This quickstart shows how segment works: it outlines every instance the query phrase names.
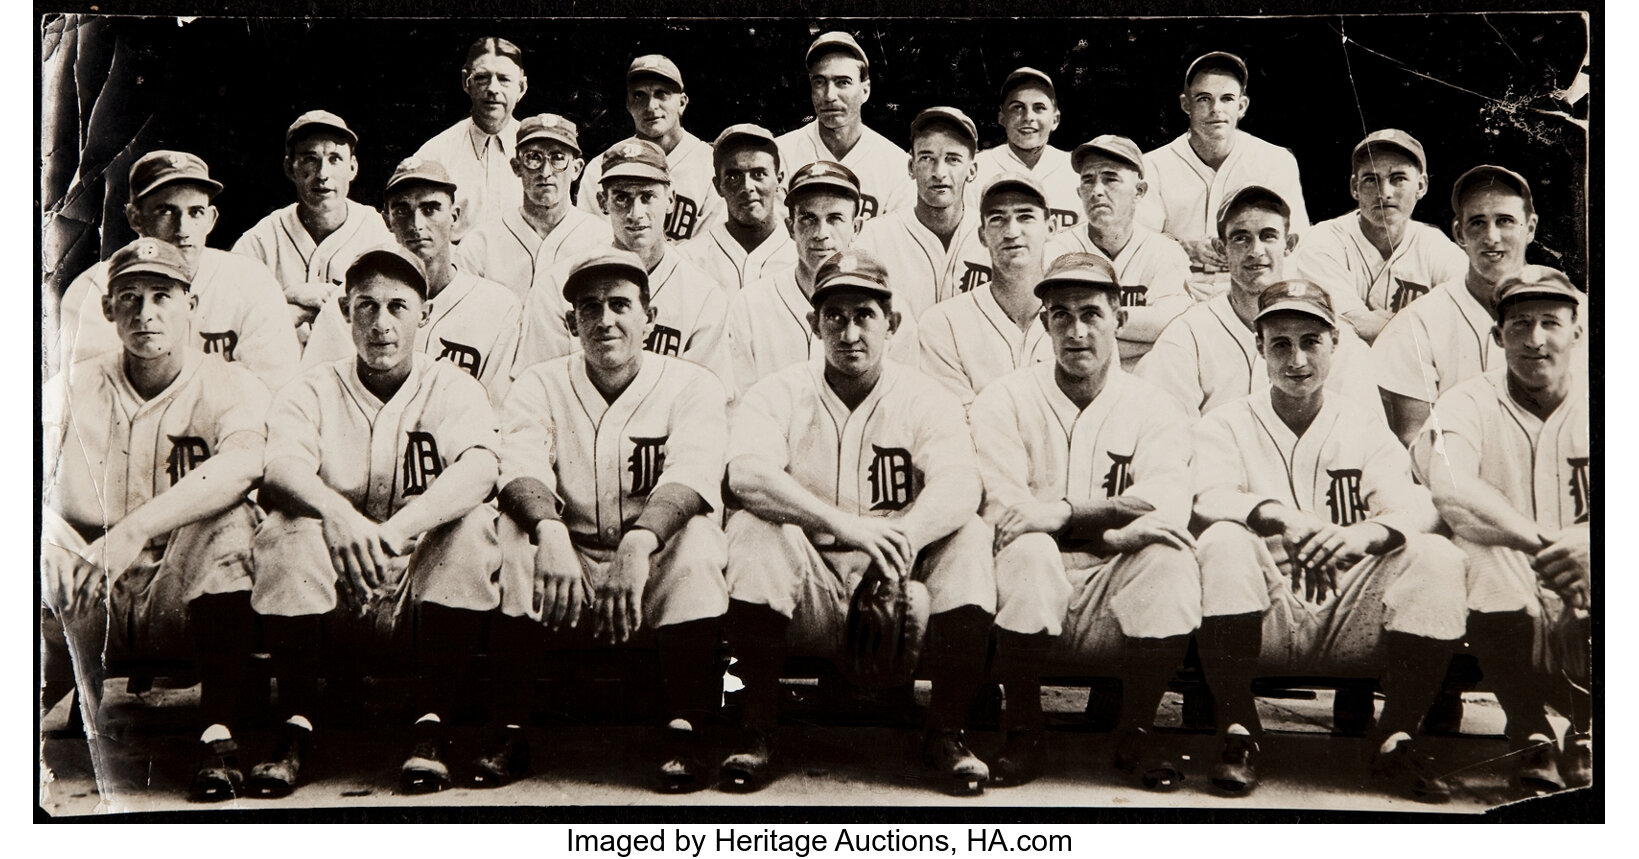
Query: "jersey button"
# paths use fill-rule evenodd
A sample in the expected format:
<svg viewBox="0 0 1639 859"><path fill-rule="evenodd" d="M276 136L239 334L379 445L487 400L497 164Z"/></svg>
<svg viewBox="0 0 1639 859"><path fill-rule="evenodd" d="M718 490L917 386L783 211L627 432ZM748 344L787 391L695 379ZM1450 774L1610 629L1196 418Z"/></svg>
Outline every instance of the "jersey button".
<svg viewBox="0 0 1639 859"><path fill-rule="evenodd" d="M618 532L616 528L611 526L605 529L605 538L610 541L613 541L616 537Z"/></svg>

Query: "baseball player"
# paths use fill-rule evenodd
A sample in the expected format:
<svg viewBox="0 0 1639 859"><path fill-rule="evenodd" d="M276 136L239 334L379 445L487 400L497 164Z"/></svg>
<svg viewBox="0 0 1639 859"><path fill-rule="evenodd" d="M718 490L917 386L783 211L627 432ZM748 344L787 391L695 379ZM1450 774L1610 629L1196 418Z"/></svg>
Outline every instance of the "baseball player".
<svg viewBox="0 0 1639 859"><path fill-rule="evenodd" d="M471 44L461 71L462 86L472 105L468 116L426 142L414 153L415 157L444 164L461 192L456 202L464 215L453 240L460 243L468 232L518 208L523 198L522 182L511 166L519 124L512 114L528 88L520 48L502 37L484 37Z"/></svg>
<svg viewBox="0 0 1639 859"><path fill-rule="evenodd" d="M1069 230L1081 222L1081 207L1075 190L1079 179L1071 164L1070 152L1051 146L1050 134L1059 127L1061 116L1052 79L1045 73L1033 68L1021 67L1010 73L1003 83L997 120L1007 134L1005 143L978 153L976 179L969 187L971 193L988 186L989 182L1004 173L1023 173L1031 176L1047 192L1050 222L1057 231Z"/></svg>
<svg viewBox="0 0 1639 859"><path fill-rule="evenodd" d="M297 201L266 216L234 242L232 252L257 258L270 269L282 288L296 322L298 337L304 346L311 332L311 323L323 306L339 296L345 267L365 249L391 241L391 234L377 210L349 199L350 188L358 173L357 135L339 115L317 109L299 115L286 130L283 170L296 189Z"/></svg>
<svg viewBox="0 0 1639 859"><path fill-rule="evenodd" d="M1490 334L1504 352L1503 364L1458 384L1442 395L1412 447L1413 457L1458 545L1468 553L1468 641L1507 717L1507 734L1519 753L1517 776L1527 789L1548 790L1589 784L1591 776L1591 702L1588 696L1589 592L1591 575L1590 410L1588 372L1576 353L1584 331L1582 294L1559 271L1531 264L1499 283L1498 322ZM1571 718L1571 725L1559 750L1542 707L1549 701ZM1569 699L1549 693L1569 685Z"/></svg>
<svg viewBox="0 0 1639 859"><path fill-rule="evenodd" d="M157 149L137 159L131 166L126 219L138 236L168 241L179 249L191 273L191 293L198 305L190 323L200 351L243 364L271 390L277 390L294 374L301 349L286 312L284 296L266 268L247 258L204 245L219 215L211 201L223 185L210 177L206 162L189 153ZM63 296L55 370L67 370L77 361L121 349L117 329L103 310L110 265L105 261L94 264L73 281Z"/></svg>
<svg viewBox="0 0 1639 859"><path fill-rule="evenodd" d="M908 153L863 123L861 111L871 92L868 58L852 35L835 30L818 36L804 56L815 120L777 138L782 164L805 165L819 161L839 162L859 177L861 218L866 219L915 204L914 184L904 176Z"/></svg>
<svg viewBox="0 0 1639 859"><path fill-rule="evenodd" d="M1293 260L1298 274L1330 289L1336 311L1370 344L1393 315L1440 283L1461 278L1468 267L1467 256L1439 228L1411 219L1414 208L1428 190L1425 149L1414 137L1399 129L1383 129L1371 133L1354 148L1351 160L1350 194L1360 204L1357 210L1318 224L1304 237L1302 248Z"/></svg>
<svg viewBox="0 0 1639 859"><path fill-rule="evenodd" d="M887 340L900 320L886 268L866 254L851 251L833 256L818 272L809 322L824 343L824 362L794 364L756 383L735 408L728 451L727 484L745 507L727 521L729 607L726 629L744 691L744 745L722 763L723 784L733 789L757 789L769 776L770 738L778 713L779 673L790 639L798 650L826 656L836 653L850 596L866 576L912 576L928 588L930 614L922 665L933 687L922 753L953 793L980 793L989 768L966 748L961 730L981 680L997 589L988 553L989 530L976 514L982 488L956 400L936 382L886 357Z"/></svg>
<svg viewBox="0 0 1639 859"><path fill-rule="evenodd" d="M993 526L998 593L996 671L1006 698L1006 742L992 773L1001 785L1023 784L1040 773L1044 756L1040 674L1054 646L1076 663L1116 664L1123 691L1115 767L1136 774L1149 789L1172 789L1183 779L1179 768L1152 735L1156 708L1200 621L1200 578L1188 526L1189 492L1189 418L1176 403L1151 385L1120 370L1116 334L1122 312L1114 269L1104 257L1078 253L1059 258L1036 285L1055 358L1005 374L980 393L969 415L985 491L984 520Z"/></svg>
<svg viewBox="0 0 1639 859"><path fill-rule="evenodd" d="M919 319L931 305L987 283L991 276L988 253L978 235L978 218L966 203L967 189L975 174L974 156L979 142L973 121L956 108L938 107L923 110L912 122L912 155L908 168L916 187L916 205L874 217L861 228L857 246L885 262L904 311Z"/></svg>
<svg viewBox="0 0 1639 859"><path fill-rule="evenodd" d="M1250 682L1260 673L1336 676L1378 674L1386 698L1371 772L1388 788L1423 802L1447 800L1449 788L1412 736L1440 689L1451 654L1464 634L1466 611L1460 550L1431 533L1440 523L1428 492L1412 480L1409 457L1378 416L1376 402L1350 400L1327 386L1340 329L1326 290L1307 280L1274 283L1259 295L1256 342L1268 368L1269 387L1216 409L1196 426L1192 464L1196 517L1206 525L1197 542L1204 615L1198 642L1204 672L1219 707L1224 746L1210 776L1215 787L1233 795L1246 795L1257 785L1256 761L1262 737Z"/></svg>
<svg viewBox="0 0 1639 859"><path fill-rule="evenodd" d="M1137 208L1147 193L1143 159L1135 142L1117 135L1102 135L1078 146L1071 159L1079 178L1078 193L1087 214L1086 227L1058 233L1048 245L1048 260L1072 251L1099 254L1112 261L1123 289L1121 294L1125 320L1118 333L1123 369L1131 371L1147 352L1166 325L1194 303L1188 289L1189 257L1175 240L1134 221Z"/></svg>
<svg viewBox="0 0 1639 859"><path fill-rule="evenodd" d="M497 578L501 563L493 508L483 503L494 491L498 475L496 419L482 385L450 362L433 360L415 348L415 332L427 320L427 278L420 258L395 245L366 251L346 270L344 304L357 354L305 372L276 395L267 416L268 439L262 497L269 514L255 531L254 556L257 571L252 596L274 664L284 724L274 753L250 773L249 788L254 795L281 796L294 789L311 740L318 676L335 677L356 669L346 663L344 641L362 636L373 644L413 637L417 673L415 745L399 771L405 792L433 792L450 784L441 714L460 701L456 680L470 676L486 613L500 605Z"/></svg>
<svg viewBox="0 0 1639 859"><path fill-rule="evenodd" d="M1228 264L1214 244L1214 214L1229 193L1242 186L1259 185L1274 189L1292 209L1290 234L1303 234L1310 225L1302 194L1297 162L1291 152L1238 129L1249 107L1247 65L1236 55L1213 51L1194 60L1187 69L1178 106L1191 118L1188 132L1168 144L1146 153L1144 174L1150 189L1139 209L1138 223L1171 236L1185 248L1191 260L1191 287L1198 301L1216 296L1228 288Z"/></svg>
<svg viewBox="0 0 1639 859"><path fill-rule="evenodd" d="M523 119L519 124L511 168L523 183L523 205L467 232L455 252L456 266L466 273L504 284L523 302L537 272L543 271L559 260L607 246L612 239L606 218L582 211L571 204L570 189L584 167L575 123L555 114L540 114Z"/></svg>
<svg viewBox="0 0 1639 859"><path fill-rule="evenodd" d="M87 724L95 723L107 656L192 657L201 679L201 764L188 789L195 802L241 797L243 781L231 728L239 719L252 640L250 544L255 515L246 497L260 471L268 390L248 369L191 348L189 328L198 301L190 292L191 265L178 247L156 238L140 238L114 254L107 267L109 286L101 305L123 348L96 356L48 382L42 394L42 434L47 472L42 507L41 586L56 618L45 627L47 665L60 658L64 642L77 672ZM99 773L103 770L101 742L90 743Z"/></svg>
<svg viewBox="0 0 1639 859"><path fill-rule="evenodd" d="M784 196L787 210L786 227L798 254L795 265L746 286L732 297L729 308L726 337L731 358L735 397L761 379L791 364L822 359L824 344L807 321L818 270L830 257L851 249L860 225L861 199L857 176L838 163L821 161L805 165L794 174ZM889 342L890 358L914 367L918 360L917 326L910 314L902 314L900 326Z"/></svg>
<svg viewBox="0 0 1639 859"><path fill-rule="evenodd" d="M571 328L582 344L580 352L532 366L519 377L504 407L503 489L500 502L505 532L502 621L511 626L545 623L557 630L578 625L596 636L619 644L644 627L654 629L668 757L658 771L663 790L699 790L708 784L695 731L716 709L722 689L716 657L720 621L729 601L723 574L727 549L718 519L727 430L725 387L710 371L678 358L644 352L653 319L648 300L648 269L633 253L612 249L578 263L563 282ZM536 676L526 672L501 685L524 689Z"/></svg>
<svg viewBox="0 0 1639 859"><path fill-rule="evenodd" d="M661 231L665 216L672 206L669 173L665 154L656 144L634 138L612 147L602 157L600 198L604 200L615 248L635 253L646 265L654 320L645 346L649 351L693 361L716 372L721 380L729 378L730 367L724 336L727 292L674 248ZM513 370L515 376L537 363L568 354L579 348L579 340L567 327L568 306L560 286L580 258L565 259L538 275L524 304L522 330Z"/></svg>
<svg viewBox="0 0 1639 859"><path fill-rule="evenodd" d="M1538 219L1528 181L1521 175L1498 165L1480 165L1463 174L1453 186L1451 204L1455 217L1451 231L1469 259L1463 279L1440 283L1424 298L1402 309L1382 330L1372 349L1380 367L1378 381L1392 430L1408 445L1427 420L1433 403L1446 391L1469 378L1502 366L1504 351L1488 333L1495 325L1494 309L1499 284L1524 268L1526 249L1533 240ZM1575 349L1586 367L1586 343L1578 340ZM1585 307L1579 306L1579 315L1585 319Z"/></svg>
<svg viewBox="0 0 1639 859"><path fill-rule="evenodd" d="M713 225L694 241L682 246L683 255L724 288L737 292L752 283L797 265L796 247L780 222L780 197L785 178L774 136L760 125L738 124L724 129L712 146L714 171L713 186L725 201L726 218Z"/></svg>
<svg viewBox="0 0 1639 859"><path fill-rule="evenodd" d="M511 379L512 360L517 348L520 307L514 294L501 284L464 272L452 262L451 236L460 224L461 212L454 202L459 190L440 163L412 157L397 165L383 192L387 218L397 243L421 259L427 279L426 318L417 335L418 350L436 360L446 360L482 382L497 408ZM302 361L304 368L321 366L355 354L352 334L344 312L345 302L337 301L320 312Z"/></svg>
<svg viewBox="0 0 1639 859"><path fill-rule="evenodd" d="M716 187L713 148L680 125L689 102L678 66L665 56L655 54L636 57L626 74L626 107L633 120L635 138L652 143L664 150L674 198L663 222L666 239L681 243L705 233L725 218L724 201ZM582 179L577 203L580 208L598 217L608 214L601 193L603 157L592 160Z"/></svg>
<svg viewBox="0 0 1639 859"><path fill-rule="evenodd" d="M1218 252L1230 266L1231 288L1224 294L1195 305L1170 322L1134 371L1175 395L1192 414L1205 414L1219 405L1247 395L1267 384L1267 369L1256 347L1254 323L1261 291L1284 279L1285 264L1299 237L1287 231L1290 210L1282 197L1266 187L1248 186L1227 197L1218 213ZM1327 385L1333 391L1370 403L1375 383L1371 350L1347 327L1339 331L1339 341Z"/></svg>
<svg viewBox="0 0 1639 859"><path fill-rule="evenodd" d="M930 308L918 324L922 372L944 383L966 407L992 381L1020 367L1052 357L1051 340L1039 320L1041 303L1035 292L1044 270L1044 251L1051 224L1045 192L1029 174L1016 173L999 175L984 189L977 206L980 218L979 235L989 254L992 279L985 285L941 302Z"/></svg>

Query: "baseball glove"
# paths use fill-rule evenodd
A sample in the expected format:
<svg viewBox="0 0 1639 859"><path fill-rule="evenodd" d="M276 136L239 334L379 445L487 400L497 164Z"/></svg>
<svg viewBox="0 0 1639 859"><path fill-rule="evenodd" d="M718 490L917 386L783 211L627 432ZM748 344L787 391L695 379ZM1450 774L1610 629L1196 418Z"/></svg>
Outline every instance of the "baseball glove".
<svg viewBox="0 0 1639 859"><path fill-rule="evenodd" d="M929 614L929 595L923 583L881 574L873 569L864 576L851 598L845 624L840 670L848 681L863 689L885 689L911 682L920 657Z"/></svg>

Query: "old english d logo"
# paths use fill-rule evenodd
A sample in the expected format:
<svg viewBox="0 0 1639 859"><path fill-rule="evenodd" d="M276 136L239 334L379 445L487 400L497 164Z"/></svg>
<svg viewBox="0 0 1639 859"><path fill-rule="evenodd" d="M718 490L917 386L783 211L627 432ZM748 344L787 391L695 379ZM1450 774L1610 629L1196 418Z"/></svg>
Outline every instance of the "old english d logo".
<svg viewBox="0 0 1639 859"><path fill-rule="evenodd" d="M692 237L698 223L699 206L694 200L677 194L673 206L666 219L664 231L666 236L675 241L685 240Z"/></svg>
<svg viewBox="0 0 1639 859"><path fill-rule="evenodd" d="M1347 526L1363 521L1366 517L1366 507L1360 495L1360 480L1362 473L1360 469L1344 469L1334 470L1328 469L1327 473L1331 480L1326 496L1333 524Z"/></svg>
<svg viewBox="0 0 1639 859"><path fill-rule="evenodd" d="M630 441L634 443L634 449L628 460L627 470L632 476L630 495L634 497L646 497L654 488L664 468L665 460L665 448L669 435L656 438L631 437Z"/></svg>
<svg viewBox="0 0 1639 859"><path fill-rule="evenodd" d="M1106 493L1106 497L1113 498L1118 496L1125 492L1133 483L1130 471L1133 455L1120 455L1106 452L1112 464L1101 484Z"/></svg>
<svg viewBox="0 0 1639 859"><path fill-rule="evenodd" d="M962 275L958 284L959 291L965 293L989 283L993 274L990 267L968 262L964 262L966 269Z"/></svg>
<svg viewBox="0 0 1639 859"><path fill-rule="evenodd" d="M675 357L680 353L681 333L674 328L656 323L645 343L645 349L653 353Z"/></svg>
<svg viewBox="0 0 1639 859"><path fill-rule="evenodd" d="M909 451L902 448L888 448L872 445L874 455L868 471L868 479L872 489L871 510L901 510L913 500L913 476Z"/></svg>
<svg viewBox="0 0 1639 859"><path fill-rule="evenodd" d="M1393 278L1396 288L1390 298L1390 311L1397 312L1402 309L1418 298L1426 294L1431 290L1429 286L1408 281L1398 278Z"/></svg>
<svg viewBox="0 0 1639 859"><path fill-rule="evenodd" d="M167 474L173 487L191 470L210 457L210 452L206 443L202 438L191 436L180 436L166 435L173 445L167 461Z"/></svg>
<svg viewBox="0 0 1639 859"><path fill-rule="evenodd" d="M867 194L861 194L861 218L868 219L875 217L878 213L879 204L875 197Z"/></svg>
<svg viewBox="0 0 1639 859"><path fill-rule="evenodd" d="M1142 307L1147 306L1147 285L1127 285L1123 284L1120 288L1120 307Z"/></svg>
<svg viewBox="0 0 1639 859"><path fill-rule="evenodd" d="M424 493L430 484L442 471L442 465L434 437L428 433L410 430L407 435L403 464L403 496L408 497Z"/></svg>
<svg viewBox="0 0 1639 859"><path fill-rule="evenodd" d="M482 359L479 351L471 347L440 338L441 351L437 357L438 360L448 360L462 370L476 378L479 374Z"/></svg>
<svg viewBox="0 0 1639 859"><path fill-rule="evenodd" d="M1590 493L1590 476L1589 471L1590 457L1574 457L1567 460L1572 469L1570 484L1570 491L1574 506L1575 523L1586 523L1590 521L1591 508Z"/></svg>
<svg viewBox="0 0 1639 859"><path fill-rule="evenodd" d="M1080 220L1079 214L1073 211L1057 209L1050 209L1048 213L1048 219L1059 230L1067 229L1075 226Z"/></svg>
<svg viewBox="0 0 1639 859"><path fill-rule="evenodd" d="M200 332L204 343L203 351L207 354L221 354L224 360L230 362L234 360L234 352L238 339L237 331L230 330L222 332Z"/></svg>

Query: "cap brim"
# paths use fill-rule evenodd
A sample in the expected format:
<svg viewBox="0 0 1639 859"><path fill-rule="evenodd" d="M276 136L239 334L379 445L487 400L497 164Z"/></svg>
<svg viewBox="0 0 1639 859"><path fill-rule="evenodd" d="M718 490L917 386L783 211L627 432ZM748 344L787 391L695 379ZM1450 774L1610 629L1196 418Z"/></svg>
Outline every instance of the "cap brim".
<svg viewBox="0 0 1639 859"><path fill-rule="evenodd" d="M1506 303L1535 299L1540 300L1555 300L1575 304L1580 302L1579 298L1559 289L1548 287L1523 287L1502 295L1498 298L1497 305L1499 307Z"/></svg>
<svg viewBox="0 0 1639 859"><path fill-rule="evenodd" d="M1396 150L1404 154L1419 166L1419 170L1426 170L1426 165L1423 156L1405 145L1391 140L1373 140L1363 142L1357 145L1352 154L1352 159L1358 160L1364 152L1374 148L1383 148Z"/></svg>
<svg viewBox="0 0 1639 859"><path fill-rule="evenodd" d="M612 270L623 272L629 276L633 281L644 287L648 287L648 273L639 267L628 263L613 261L608 261L585 267L573 272L565 279L561 292L565 299L569 299L572 291L586 278L595 273Z"/></svg>
<svg viewBox="0 0 1639 859"><path fill-rule="evenodd" d="M1076 288L1095 289L1109 291L1117 291L1121 289L1120 285L1111 281L1093 281L1077 278L1048 278L1038 283L1032 291L1037 298L1043 297L1044 293L1055 288Z"/></svg>
<svg viewBox="0 0 1639 859"><path fill-rule="evenodd" d="M550 140L561 144L572 150L578 156L582 155L582 151L576 142L559 133L546 130L538 130L516 141L515 146L520 147L527 143L538 140Z"/></svg>
<svg viewBox="0 0 1639 859"><path fill-rule="evenodd" d="M1056 102L1056 90L1054 84L1045 75L1032 72L1015 72L1006 79L1001 89L1001 97L1005 98L1020 86L1033 83L1042 86Z"/></svg>
<svg viewBox="0 0 1639 859"><path fill-rule="evenodd" d="M1073 150L1071 160L1072 169L1078 171L1083 161L1095 154L1101 154L1127 165L1142 174L1143 170L1141 158L1136 162L1129 156L1117 150L1100 145L1092 144L1083 144Z"/></svg>
<svg viewBox="0 0 1639 859"><path fill-rule="evenodd" d="M412 175L391 182L385 187L383 194L390 194L404 187L422 185L446 189L453 194L457 190L457 186L452 182L442 180L427 176Z"/></svg>
<svg viewBox="0 0 1639 859"><path fill-rule="evenodd" d="M185 183L198 185L208 188L210 196L214 197L222 191L224 187L221 183L213 179L183 174L178 173L160 178L141 189L134 191L131 195L133 199L140 198L158 189L168 185Z"/></svg>
<svg viewBox="0 0 1639 859"><path fill-rule="evenodd" d="M869 292L880 296L891 297L893 293L891 289L876 281L851 275L839 275L826 282L823 286L816 288L811 296L811 303L818 303L822 296L842 290L857 290Z"/></svg>
<svg viewBox="0 0 1639 859"><path fill-rule="evenodd" d="M1335 326L1335 316L1328 315L1325 311L1311 303L1298 301L1280 301L1260 311L1254 318L1255 322L1277 313L1287 312L1303 314L1320 320L1331 326Z"/></svg>
<svg viewBox="0 0 1639 859"><path fill-rule="evenodd" d="M1045 208L1047 204L1045 193L1039 189L1035 188L1023 181L1014 179L1009 179L998 181L984 189L979 200L979 205L981 212L986 201L998 194L1010 191L1017 191L1026 193L1036 200Z"/></svg>
<svg viewBox="0 0 1639 859"><path fill-rule="evenodd" d="M620 165L605 173L600 177L600 184L605 184L616 179L637 179L649 181L655 181L670 184L670 179L667 173L646 165L635 164Z"/></svg>
<svg viewBox="0 0 1639 859"><path fill-rule="evenodd" d="M350 146L357 144L358 137L352 130L332 123L320 121L312 121L293 127L287 131L286 140L287 145L294 141L301 133L311 129L329 130L347 139Z"/></svg>
<svg viewBox="0 0 1639 859"><path fill-rule="evenodd" d="M124 278L139 275L153 275L163 277L186 286L191 285L191 280L170 266L159 263L140 262L127 267L109 278L109 284Z"/></svg>
<svg viewBox="0 0 1639 859"><path fill-rule="evenodd" d="M859 190L852 185L840 179L829 177L824 177L806 181L787 190L788 196L818 189L834 190L852 198L858 199L861 195Z"/></svg>
<svg viewBox="0 0 1639 859"><path fill-rule="evenodd" d="M646 68L629 71L626 77L628 85L634 80L646 77L663 81L677 88L678 92L685 92L684 83L676 77L660 70Z"/></svg>

